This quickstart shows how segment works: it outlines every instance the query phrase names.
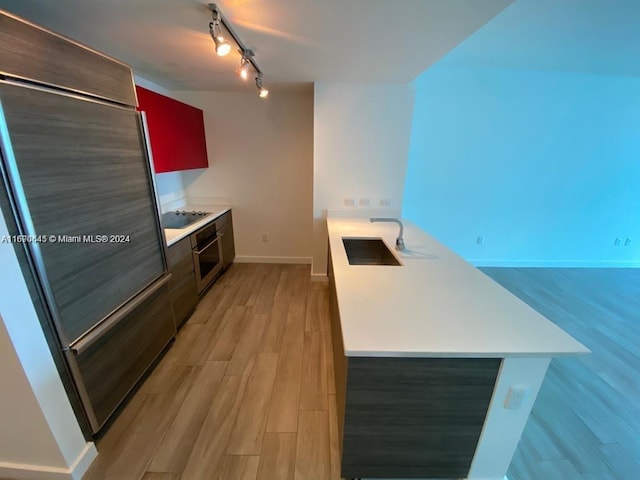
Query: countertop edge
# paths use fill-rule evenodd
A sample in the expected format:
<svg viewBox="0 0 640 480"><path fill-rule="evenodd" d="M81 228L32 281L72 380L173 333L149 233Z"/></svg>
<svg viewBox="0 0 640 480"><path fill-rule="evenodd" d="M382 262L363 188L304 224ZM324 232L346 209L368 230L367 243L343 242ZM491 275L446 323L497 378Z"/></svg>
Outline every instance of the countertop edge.
<svg viewBox="0 0 640 480"><path fill-rule="evenodd" d="M183 208L188 211L193 210L200 210L211 211L211 213L200 220L191 224L184 228L180 229L164 229L164 234L167 247L170 247L205 226L214 221L233 208L229 205L199 205L196 207L188 205Z"/></svg>
<svg viewBox="0 0 640 480"><path fill-rule="evenodd" d="M361 351L345 350L345 356L352 358L547 358L570 357L590 354L590 351L574 351L570 352L564 351L534 352L458 352L454 351L450 352L443 351L439 352L419 352L397 351Z"/></svg>
<svg viewBox="0 0 640 480"><path fill-rule="evenodd" d="M371 283L370 280L354 282L353 272L357 272L356 267L348 265L346 255L340 244L340 237L381 238L390 249L397 234L395 224L391 227L371 223L361 219L327 218L327 224L333 274L335 283L337 305L341 318L344 352L347 357L428 358L548 358L584 355L591 353L587 347L514 295L490 279L493 286L503 292L501 296L507 295L521 306L522 311L529 310L528 316L532 314L541 320L540 326L531 327L537 330L548 330L544 324L550 325L556 344L543 345L547 341L533 341L530 346L523 344L521 335L514 343L512 349L510 344L494 345L485 348L481 345L467 345L465 350L444 345L431 348L435 345L424 345L425 349L407 344L406 350L395 345L385 348L380 336L372 335L370 329L365 335L368 339L364 340L360 336L354 341L354 328L359 328L357 319L342 318L348 312L348 316L362 309L354 309L354 303L371 296L376 298L381 294L367 289L372 285L364 287L363 283ZM414 270L417 265L431 258L452 263L452 268L462 272L474 267L456 254L405 219L405 231L422 236L424 241L428 240L436 255L419 257L410 259L402 255L403 269L412 265ZM361 272L400 272L389 268L372 266ZM349 306L345 309L342 300L348 300ZM394 313L407 311L400 307ZM487 289L487 281L483 281L484 288ZM338 248L340 252L334 252L333 248ZM369 322L368 327L376 328ZM385 282L379 282L378 287ZM372 347L367 349L367 343ZM508 335L515 335L513 331Z"/></svg>

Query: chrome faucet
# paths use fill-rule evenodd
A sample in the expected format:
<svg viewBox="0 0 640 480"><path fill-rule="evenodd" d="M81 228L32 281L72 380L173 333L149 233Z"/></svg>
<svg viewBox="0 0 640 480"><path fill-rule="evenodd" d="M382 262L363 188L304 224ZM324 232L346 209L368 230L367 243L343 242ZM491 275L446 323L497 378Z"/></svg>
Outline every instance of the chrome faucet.
<svg viewBox="0 0 640 480"><path fill-rule="evenodd" d="M394 218L370 218L370 223L379 222L388 222L397 223L400 228L399 234L396 240L396 250L403 251L405 250L405 246L403 238L403 226L402 222L398 219Z"/></svg>

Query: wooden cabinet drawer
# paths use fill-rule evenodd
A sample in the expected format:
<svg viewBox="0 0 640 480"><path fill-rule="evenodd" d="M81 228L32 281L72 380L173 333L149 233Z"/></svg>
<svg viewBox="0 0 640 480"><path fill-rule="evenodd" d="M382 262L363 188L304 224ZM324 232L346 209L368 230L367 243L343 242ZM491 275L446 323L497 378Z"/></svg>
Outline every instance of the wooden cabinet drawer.
<svg viewBox="0 0 640 480"><path fill-rule="evenodd" d="M83 339L69 351L70 359L80 373L84 383L84 391L83 399L94 433L100 428L147 370L175 334L175 328L167 283L163 279L160 286L148 287L155 290L129 311L110 328L83 347Z"/></svg>
<svg viewBox="0 0 640 480"><path fill-rule="evenodd" d="M137 106L131 67L59 35L0 11L0 73L34 81L40 83L85 93L127 105Z"/></svg>
<svg viewBox="0 0 640 480"><path fill-rule="evenodd" d="M171 278L169 283L171 296L171 301L176 324L179 327L186 321L190 313L193 311L199 300L195 276L191 243L188 236L168 248L168 262Z"/></svg>
<svg viewBox="0 0 640 480"><path fill-rule="evenodd" d="M177 242L169 247L168 248L168 254L167 258L168 264L170 271L175 266L187 259L192 260L192 249L190 239L190 237L186 237Z"/></svg>
<svg viewBox="0 0 640 480"><path fill-rule="evenodd" d="M220 228L225 224L231 222L232 217L231 210L230 210L219 217L215 220L217 227Z"/></svg>
<svg viewBox="0 0 640 480"><path fill-rule="evenodd" d="M172 275L169 283L171 289L175 288L176 285L182 282L189 277L193 277L194 273L194 267L192 257L184 260L170 268L169 271Z"/></svg>
<svg viewBox="0 0 640 480"><path fill-rule="evenodd" d="M199 301L195 277L195 275L192 271L191 274L178 283L174 284L171 289L171 301L176 324L178 328L186 321L191 313L195 308Z"/></svg>
<svg viewBox="0 0 640 480"><path fill-rule="evenodd" d="M182 283L188 278L194 278L194 268L192 250L189 236L187 237L168 248L168 261L169 273L171 273L171 278L169 284L171 290L175 289L177 285Z"/></svg>

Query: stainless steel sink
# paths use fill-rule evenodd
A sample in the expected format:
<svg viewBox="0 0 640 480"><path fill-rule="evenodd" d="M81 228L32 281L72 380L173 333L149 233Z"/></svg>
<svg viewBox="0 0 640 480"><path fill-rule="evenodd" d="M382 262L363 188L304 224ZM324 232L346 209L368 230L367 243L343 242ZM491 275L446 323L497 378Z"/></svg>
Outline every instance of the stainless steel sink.
<svg viewBox="0 0 640 480"><path fill-rule="evenodd" d="M401 264L387 247L385 243L379 238L346 238L342 238L348 260L350 265L374 265L397 266L401 266Z"/></svg>

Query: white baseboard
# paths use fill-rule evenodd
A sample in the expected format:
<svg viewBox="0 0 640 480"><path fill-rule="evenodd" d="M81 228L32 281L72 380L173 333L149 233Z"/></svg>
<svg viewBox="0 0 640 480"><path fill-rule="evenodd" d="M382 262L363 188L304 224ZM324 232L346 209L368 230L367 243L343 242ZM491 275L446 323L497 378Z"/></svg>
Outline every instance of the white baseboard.
<svg viewBox="0 0 640 480"><path fill-rule="evenodd" d="M467 259L466 261L477 267L521 267L544 268L640 268L640 261L572 261L518 260L487 260Z"/></svg>
<svg viewBox="0 0 640 480"><path fill-rule="evenodd" d="M97 450L93 442L87 442L85 447L71 467L72 475L73 480L81 480L84 475L98 455Z"/></svg>
<svg viewBox="0 0 640 480"><path fill-rule="evenodd" d="M312 272L311 277L311 281L314 282L328 283L329 280L327 275L325 274L313 274Z"/></svg>
<svg viewBox="0 0 640 480"><path fill-rule="evenodd" d="M270 263L293 264L311 264L312 258L310 257L288 257L266 256L239 256L237 255L234 260L235 263Z"/></svg>
<svg viewBox="0 0 640 480"><path fill-rule="evenodd" d="M88 442L85 447L71 467L67 468L53 467L38 465L21 464L5 462L0 462L0 478L9 478L13 480L81 480L98 453L93 442Z"/></svg>

